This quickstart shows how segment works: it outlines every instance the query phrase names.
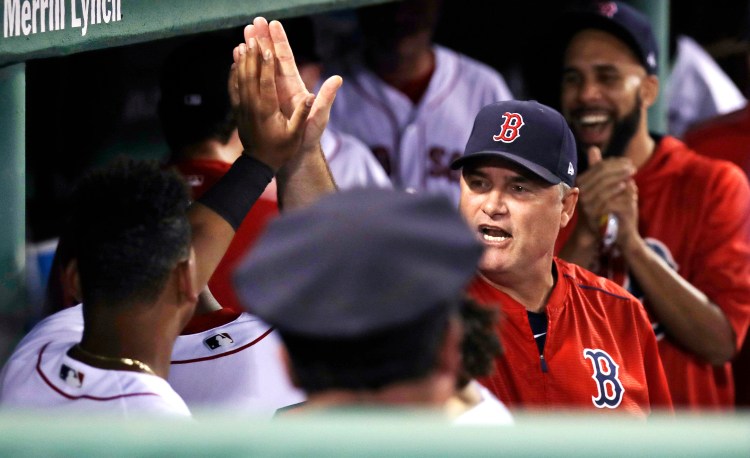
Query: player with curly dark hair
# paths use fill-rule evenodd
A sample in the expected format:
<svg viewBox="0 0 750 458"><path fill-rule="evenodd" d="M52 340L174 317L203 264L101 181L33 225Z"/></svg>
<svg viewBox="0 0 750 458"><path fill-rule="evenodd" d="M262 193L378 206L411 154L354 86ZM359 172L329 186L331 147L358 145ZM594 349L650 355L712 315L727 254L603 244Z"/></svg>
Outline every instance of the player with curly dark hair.
<svg viewBox="0 0 750 458"><path fill-rule="evenodd" d="M511 424L513 420L507 408L488 390L474 379L489 376L493 371L495 358L502 355L503 349L495 329L499 315L497 310L481 306L472 299L464 298L461 303L460 312L464 333L461 345L462 355L462 367L458 374L455 394L446 405L449 414L455 415L455 424Z"/></svg>

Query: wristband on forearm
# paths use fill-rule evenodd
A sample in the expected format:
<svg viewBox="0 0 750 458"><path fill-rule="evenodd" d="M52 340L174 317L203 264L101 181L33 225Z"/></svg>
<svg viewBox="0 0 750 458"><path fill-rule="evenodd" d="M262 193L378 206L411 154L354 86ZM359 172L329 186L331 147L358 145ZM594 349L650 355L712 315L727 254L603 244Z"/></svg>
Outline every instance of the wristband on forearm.
<svg viewBox="0 0 750 458"><path fill-rule="evenodd" d="M274 175L273 170L267 165L248 155L243 153L221 179L198 199L197 201L213 210L228 222L236 231L251 208L262 194Z"/></svg>

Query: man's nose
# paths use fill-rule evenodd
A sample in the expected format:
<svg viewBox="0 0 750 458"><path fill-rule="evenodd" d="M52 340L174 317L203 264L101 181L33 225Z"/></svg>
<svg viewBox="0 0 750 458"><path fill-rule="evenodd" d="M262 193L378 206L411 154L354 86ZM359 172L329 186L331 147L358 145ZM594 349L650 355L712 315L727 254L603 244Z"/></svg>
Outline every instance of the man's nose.
<svg viewBox="0 0 750 458"><path fill-rule="evenodd" d="M496 189L489 193L487 195L482 208L483 212L493 219L496 216L507 214L508 208L505 199L505 194L501 191Z"/></svg>

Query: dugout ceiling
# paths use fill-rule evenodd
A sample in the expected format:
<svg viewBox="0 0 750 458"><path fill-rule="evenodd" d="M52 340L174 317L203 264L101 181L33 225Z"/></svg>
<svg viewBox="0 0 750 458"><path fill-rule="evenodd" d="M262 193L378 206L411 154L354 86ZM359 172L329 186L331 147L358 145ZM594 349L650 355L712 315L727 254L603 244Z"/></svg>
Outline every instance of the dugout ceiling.
<svg viewBox="0 0 750 458"><path fill-rule="evenodd" d="M150 0L2 0L3 34L0 43L0 66L40 58L66 55L80 52L125 45L243 25L260 15L278 18L297 16L384 2L379 0Z"/></svg>

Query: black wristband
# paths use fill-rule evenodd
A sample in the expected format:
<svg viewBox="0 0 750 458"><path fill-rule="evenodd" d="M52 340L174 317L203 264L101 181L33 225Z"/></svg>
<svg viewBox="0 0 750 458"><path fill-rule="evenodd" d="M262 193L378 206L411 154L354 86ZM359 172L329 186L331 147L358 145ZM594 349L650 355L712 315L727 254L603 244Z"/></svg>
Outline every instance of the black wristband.
<svg viewBox="0 0 750 458"><path fill-rule="evenodd" d="M243 153L222 178L198 199L197 201L213 210L225 219L236 231L251 208L262 194L274 175L273 171L269 166Z"/></svg>

